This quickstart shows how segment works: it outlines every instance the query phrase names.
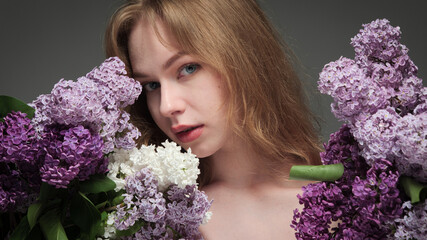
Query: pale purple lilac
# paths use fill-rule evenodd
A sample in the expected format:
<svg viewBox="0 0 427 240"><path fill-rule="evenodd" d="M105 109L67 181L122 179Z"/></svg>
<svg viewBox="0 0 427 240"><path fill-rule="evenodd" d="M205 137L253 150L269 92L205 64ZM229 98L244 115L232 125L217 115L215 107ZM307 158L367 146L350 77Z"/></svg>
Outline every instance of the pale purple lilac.
<svg viewBox="0 0 427 240"><path fill-rule="evenodd" d="M324 164L342 163L344 167L344 175L335 182L322 182L310 184L303 188L303 195L298 195L299 200L303 207L302 211L295 210L292 226L296 231L296 239L385 239L391 231L387 225L390 221L402 215L401 202L397 185L399 175L397 171L394 171L390 162L381 158L369 166L359 154L358 144L352 136L348 126L343 125L339 131L331 135L329 142L325 147L325 152L320 155Z"/></svg>
<svg viewBox="0 0 427 240"><path fill-rule="evenodd" d="M81 181L88 180L91 175L98 174L102 174L107 172L108 160L103 153L103 142L101 138L98 134L92 134L89 129L80 126L69 128L62 125L46 126L40 140L40 147L45 152L40 156L42 163L40 170L40 174L42 181L46 182L58 188L66 188L71 181L76 180Z"/></svg>
<svg viewBox="0 0 427 240"><path fill-rule="evenodd" d="M164 194L158 190L158 181L149 168L143 168L133 176L126 178L124 200L123 204L117 206L115 226L118 230L126 230L138 222L144 222L143 227L133 235L121 239L201 239L201 235L198 228L202 223L206 213L210 207L212 202L208 200L206 194L198 190L196 185L189 185L182 189L173 184Z"/></svg>
<svg viewBox="0 0 427 240"><path fill-rule="evenodd" d="M151 239L160 240L169 240L174 239L173 237L173 233L171 229L167 228L166 223L163 221L158 221L156 222L151 223L146 223L146 226L143 227L133 235L128 237L123 237L120 239L127 240L147 240Z"/></svg>
<svg viewBox="0 0 427 240"><path fill-rule="evenodd" d="M356 55L356 59L361 58L364 60L368 57L368 60L376 59L379 61L389 61L396 57L400 56L406 48L402 48L400 42L400 38L401 32L399 27L392 27L387 19L378 19L368 24L363 24L363 29L361 29L357 35L351 39L351 43L355 50Z"/></svg>
<svg viewBox="0 0 427 240"><path fill-rule="evenodd" d="M413 63L409 57L407 47L400 43L401 32L399 27L393 27L387 19L378 19L368 24L364 24L363 27L357 35L351 39L351 44L355 50L355 60L357 64L366 70L366 74L371 77L377 84L394 88L398 87L403 79L417 74L417 68Z"/></svg>
<svg viewBox="0 0 427 240"><path fill-rule="evenodd" d="M323 93L330 95L334 101L331 106L336 117L348 123L354 136L360 145L362 155L370 165L381 158L385 158L393 162L402 174L412 176L423 182L427 182L426 176L427 162L425 146L427 131L425 127L425 117L422 113L426 110L427 89L423 87L422 80L416 76L418 70L408 55L408 49L399 42L401 33L399 27L392 27L387 19L380 19L364 25L364 28L352 39L351 43L355 50L355 60L342 57L338 60L330 63L325 66L319 77L319 90Z"/></svg>
<svg viewBox="0 0 427 240"><path fill-rule="evenodd" d="M332 111L338 119L352 122L354 118L362 112L373 113L377 110L378 106L385 106L387 103L387 98L389 97L389 93L383 94L380 87L372 84L369 78L366 77L362 69L351 59L342 57L336 61L328 63L323 69L319 77L318 88L320 92L331 96L334 101L331 105Z"/></svg>
<svg viewBox="0 0 427 240"><path fill-rule="evenodd" d="M165 217L166 224L180 234L180 237L187 239L203 239L198 229L198 228L202 223L206 213L209 209L212 203L212 202L208 200L207 195L197 189L197 185L188 185L183 189L175 185L170 188L167 192L167 209Z"/></svg>
<svg viewBox="0 0 427 240"><path fill-rule="evenodd" d="M361 154L370 165L377 159L382 158L386 158L388 159L393 158L394 153L400 150L396 144L397 134L395 126L401 117L395 112L393 108L389 107L387 108L378 110L375 114L371 115L367 118L356 121L351 129L352 134L357 141L361 150Z"/></svg>
<svg viewBox="0 0 427 240"><path fill-rule="evenodd" d="M413 205L408 201L402 204L405 212L404 217L396 219L395 222L396 232L388 239L405 240L420 239L424 239L427 235L427 199L424 202Z"/></svg>
<svg viewBox="0 0 427 240"><path fill-rule="evenodd" d="M395 152L396 160L396 164L402 175L412 176L421 182L427 182L427 112L422 112L416 115L408 114L397 121L393 131L397 133L395 143L397 147L397 152Z"/></svg>
<svg viewBox="0 0 427 240"><path fill-rule="evenodd" d="M34 201L32 196L38 193L41 182L38 173L39 165L39 161L37 157L39 153L39 148L37 144L37 139L35 131L25 113L17 112L13 112L4 117L4 121L0 121L0 212L12 211L24 209Z"/></svg>
<svg viewBox="0 0 427 240"><path fill-rule="evenodd" d="M115 225L118 230L125 230L134 225L136 221L152 222L153 223L159 222L161 224L166 212L166 202L162 193L158 191L158 181L148 168L143 168L133 176L127 177L125 189L126 193L122 195L125 196L123 204L118 206L117 217ZM156 228L150 229L150 233L155 232L159 229Z"/></svg>
<svg viewBox="0 0 427 240"><path fill-rule="evenodd" d="M52 124L60 124L73 126L82 125L97 133L103 138L105 146L104 153L110 152L114 147L119 148L131 148L136 146L134 141L140 134L136 127L129 123L129 114L123 110L123 108L134 103L141 92L142 88L138 82L126 76L125 64L116 57L108 59L97 68L95 68L85 76L79 78L75 81L60 80L54 87L50 94L40 95L31 105L37 110L33 121L38 131L42 131L44 126Z"/></svg>

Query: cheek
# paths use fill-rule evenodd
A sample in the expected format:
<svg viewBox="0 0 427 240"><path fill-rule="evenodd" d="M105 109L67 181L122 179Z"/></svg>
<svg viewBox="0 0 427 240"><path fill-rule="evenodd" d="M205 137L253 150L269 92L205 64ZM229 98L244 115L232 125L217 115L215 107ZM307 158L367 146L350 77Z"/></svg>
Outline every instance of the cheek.
<svg viewBox="0 0 427 240"><path fill-rule="evenodd" d="M163 130L161 124L160 106L160 102L158 98L158 97L155 96L155 93L151 93L147 95L146 100L147 106L151 116L157 125Z"/></svg>

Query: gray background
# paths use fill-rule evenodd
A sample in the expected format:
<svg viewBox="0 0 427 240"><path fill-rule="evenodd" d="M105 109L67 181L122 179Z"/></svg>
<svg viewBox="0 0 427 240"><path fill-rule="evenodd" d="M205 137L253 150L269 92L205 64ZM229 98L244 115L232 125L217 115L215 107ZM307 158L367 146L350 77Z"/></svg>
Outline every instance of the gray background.
<svg viewBox="0 0 427 240"><path fill-rule="evenodd" d="M124 0L68 0L8 1L2 0L0 4L0 95L8 95L16 97L26 102L32 102L39 94L49 93L55 83L62 78L71 80L83 75L99 64L105 59L103 49L103 34L109 17ZM300 60L304 77L310 97L311 107L321 120L323 138L327 139L330 133L338 129L340 125L330 112L330 98L317 92L316 83L319 72L326 63L337 60L341 56L353 58L354 54L349 39L357 34L363 23L368 23L378 18L388 18L393 26L400 26L403 33L402 41L410 50L410 56L419 68L419 76L424 79L427 74L427 49L425 45L427 41L427 3L423 0L360 0L356 1L336 0L260 0L261 5Z"/></svg>

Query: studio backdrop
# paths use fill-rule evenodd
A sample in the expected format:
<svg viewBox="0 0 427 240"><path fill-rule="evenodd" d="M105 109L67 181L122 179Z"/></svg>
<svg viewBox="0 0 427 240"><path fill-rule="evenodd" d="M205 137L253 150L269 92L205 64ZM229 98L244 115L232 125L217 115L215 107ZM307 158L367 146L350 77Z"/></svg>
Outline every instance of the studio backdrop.
<svg viewBox="0 0 427 240"><path fill-rule="evenodd" d="M62 79L73 80L85 74L104 60L103 41L104 30L111 15L124 1L120 0L26 0L22 1L1 1L0 6L0 95L8 95L16 97L26 102L32 102L39 94L49 93L55 83ZM339 0L259 0L259 2L282 36L297 56L300 66L299 70L306 87L312 109L320 120L323 139L328 139L329 134L338 129L340 124L331 113L330 108L331 98L318 93L316 85L319 73L325 64L336 60L341 56L353 58L354 52L349 40L362 28L362 24L367 23L379 18L387 18L393 26L400 26L402 33L401 42L409 48L409 55L419 69L418 77L427 78L427 13L427 2L422 0L361 0L357 1Z"/></svg>

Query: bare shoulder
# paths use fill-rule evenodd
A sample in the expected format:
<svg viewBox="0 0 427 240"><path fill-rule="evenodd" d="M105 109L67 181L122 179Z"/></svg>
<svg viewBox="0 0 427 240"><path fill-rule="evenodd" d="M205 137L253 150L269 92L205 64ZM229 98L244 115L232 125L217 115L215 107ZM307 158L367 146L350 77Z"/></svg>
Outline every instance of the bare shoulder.
<svg viewBox="0 0 427 240"><path fill-rule="evenodd" d="M294 231L290 226L293 216L293 210L300 207L297 195L302 193L301 187L309 183L307 182L287 182L282 185L265 185L250 189L235 189L219 184L210 185L203 189L207 194L209 198L213 200L211 210L213 214L211 220L206 224L199 228L206 240L227 239L284 239L284 235L288 239L294 239Z"/></svg>

